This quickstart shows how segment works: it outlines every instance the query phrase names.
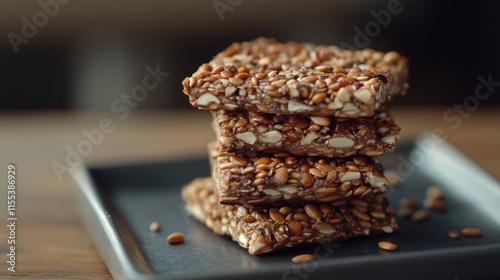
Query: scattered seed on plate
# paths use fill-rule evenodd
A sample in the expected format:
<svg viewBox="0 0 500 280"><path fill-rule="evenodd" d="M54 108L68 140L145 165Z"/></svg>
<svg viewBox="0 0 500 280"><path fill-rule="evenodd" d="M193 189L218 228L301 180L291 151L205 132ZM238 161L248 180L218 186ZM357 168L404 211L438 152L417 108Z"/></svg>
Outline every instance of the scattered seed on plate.
<svg viewBox="0 0 500 280"><path fill-rule="evenodd" d="M398 246L395 244L391 242L387 241L381 241L378 243L378 247L383 250L390 251L392 251L397 250Z"/></svg>
<svg viewBox="0 0 500 280"><path fill-rule="evenodd" d="M423 203L425 207L437 212L442 212L442 211L446 210L446 205L443 199L441 198L436 199L432 199L426 198Z"/></svg>
<svg viewBox="0 0 500 280"><path fill-rule="evenodd" d="M417 206L417 202L414 200L410 198L404 198L400 199L399 203L401 207L410 208L415 208Z"/></svg>
<svg viewBox="0 0 500 280"><path fill-rule="evenodd" d="M315 256L311 254L301 254L292 258L292 262L297 263L305 263L310 262L314 260L315 260Z"/></svg>
<svg viewBox="0 0 500 280"><path fill-rule="evenodd" d="M441 201L437 201L431 205L431 208L433 211L442 212L446 210L446 205L444 201L440 200Z"/></svg>
<svg viewBox="0 0 500 280"><path fill-rule="evenodd" d="M158 232L160 230L160 226L158 222L154 221L149 225L149 227L150 231L154 232Z"/></svg>
<svg viewBox="0 0 500 280"><path fill-rule="evenodd" d="M412 218L415 221L421 221L425 219L429 216L429 212L425 209L421 209L423 210L419 210L413 213Z"/></svg>
<svg viewBox="0 0 500 280"><path fill-rule="evenodd" d="M426 191L426 198L423 202L424 207L428 208L434 211L441 212L445 210L446 209L446 205L444 199L444 192L440 187L434 186L430 186Z"/></svg>
<svg viewBox="0 0 500 280"><path fill-rule="evenodd" d="M426 191L426 197L429 198L434 199L439 198L443 198L444 196L444 192L441 187L435 186L430 186Z"/></svg>
<svg viewBox="0 0 500 280"><path fill-rule="evenodd" d="M463 228L462 230L462 234L466 237L480 237L481 235L481 230L480 230L476 228Z"/></svg>
<svg viewBox="0 0 500 280"><path fill-rule="evenodd" d="M455 230L451 230L448 232L448 236L453 239L456 239L460 237L460 232L459 232Z"/></svg>
<svg viewBox="0 0 500 280"><path fill-rule="evenodd" d="M403 208L398 209L397 213L399 217L408 217L412 215L414 211L414 209L412 208L407 207L403 207Z"/></svg>
<svg viewBox="0 0 500 280"><path fill-rule="evenodd" d="M179 244L184 242L184 235L182 233L178 232L175 232L171 234L167 237L167 242L170 244L174 245L175 244Z"/></svg>

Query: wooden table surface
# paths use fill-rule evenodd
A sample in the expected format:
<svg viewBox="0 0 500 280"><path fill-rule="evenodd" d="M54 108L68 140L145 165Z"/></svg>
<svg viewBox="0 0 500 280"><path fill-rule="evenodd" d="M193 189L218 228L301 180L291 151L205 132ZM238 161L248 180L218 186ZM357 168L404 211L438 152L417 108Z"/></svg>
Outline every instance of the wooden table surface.
<svg viewBox="0 0 500 280"><path fill-rule="evenodd" d="M82 223L68 174L63 174L63 180L59 181L51 166L54 161L64 163L68 147L75 149L76 145L85 138L81 131L96 129L103 118L109 118L115 128L113 132L104 134L103 141L82 159L88 164L105 164L154 161L178 158L206 153L206 143L214 138L210 125L211 118L208 112L193 110L188 111L146 112L134 111L122 121L118 115L108 112L90 113L44 112L22 113L0 113L0 168L0 182L6 182L7 163L15 163L17 167L17 214L18 218L17 235L17 263L15 276L28 279L113 279L92 243ZM443 118L443 113L450 108L439 107L435 108L396 108L392 111L396 121L402 128L402 139L412 139L421 132L440 128L445 131L450 142L498 179L500 175L500 109L483 109L473 112L458 125L458 118L447 124ZM0 226L0 279L8 275L6 260L7 246L6 242L7 230L5 226ZM6 222L6 184L2 183L0 207L0 219Z"/></svg>

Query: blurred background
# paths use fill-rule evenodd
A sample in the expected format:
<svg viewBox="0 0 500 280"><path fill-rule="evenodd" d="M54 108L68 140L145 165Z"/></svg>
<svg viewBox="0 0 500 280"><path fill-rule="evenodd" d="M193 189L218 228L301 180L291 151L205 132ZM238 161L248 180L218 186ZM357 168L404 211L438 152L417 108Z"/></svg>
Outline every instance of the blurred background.
<svg viewBox="0 0 500 280"><path fill-rule="evenodd" d="M497 14L500 9L500 1L459 2L455 1L347 1L297 1L231 0L197 1L192 0L174 1L98 1L40 0L36 1L3 1L0 5L0 33L4 37L0 42L0 74L1 110L109 110L111 103L123 93L129 93L134 86L140 84L146 72L145 67L159 64L161 71L169 72L170 76L148 95L137 109L156 109L189 108L187 99L181 92L181 81L214 55L234 41L248 40L261 36L275 37L279 41L307 41L319 44L345 44L371 48L383 51L396 50L409 57L411 64L411 90L408 97L397 99L395 103L414 106L429 105L450 105L463 102L466 96L473 94L478 82L477 77L493 74L493 80L500 79L500 56L499 23ZM480 106L500 106L500 94L495 94ZM381 10L388 10L388 5L394 5L399 12L391 14L390 19L382 16Z"/></svg>

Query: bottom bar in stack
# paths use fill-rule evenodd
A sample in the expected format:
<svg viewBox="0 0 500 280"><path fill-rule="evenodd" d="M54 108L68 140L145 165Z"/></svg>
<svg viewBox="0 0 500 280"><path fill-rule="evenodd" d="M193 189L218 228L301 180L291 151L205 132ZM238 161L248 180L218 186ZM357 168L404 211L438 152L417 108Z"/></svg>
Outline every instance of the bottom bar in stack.
<svg viewBox="0 0 500 280"><path fill-rule="evenodd" d="M279 205L268 207L260 207L245 205L219 205L218 196L212 177L194 179L182 189L182 196L186 203L187 210L198 220L204 223L218 235L229 236L241 246L248 249L250 254L255 255L268 253L278 250L299 245L335 242L384 232L391 233L398 229L394 211L389 205L386 199L383 195L374 196L372 199L340 201L323 203Z"/></svg>

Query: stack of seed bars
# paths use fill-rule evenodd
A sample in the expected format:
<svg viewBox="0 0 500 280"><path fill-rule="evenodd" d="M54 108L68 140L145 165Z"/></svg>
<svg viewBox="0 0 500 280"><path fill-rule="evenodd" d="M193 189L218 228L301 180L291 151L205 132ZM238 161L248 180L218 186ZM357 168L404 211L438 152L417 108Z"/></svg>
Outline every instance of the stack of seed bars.
<svg viewBox="0 0 500 280"><path fill-rule="evenodd" d="M377 156L394 151L400 128L394 122L384 104L397 95L404 95L407 88L408 60L396 52L381 53L373 50L349 51L333 46L319 46L292 42L278 43L271 39L260 38L253 41L233 44L183 81L184 91L194 107L211 110L218 141L208 145L213 175L211 178L197 178L183 188L182 194L189 212L197 219L203 222L217 234L229 236L252 254L256 255L294 246L338 241L385 232L391 233L399 228L393 212L384 196L388 184Z"/></svg>

